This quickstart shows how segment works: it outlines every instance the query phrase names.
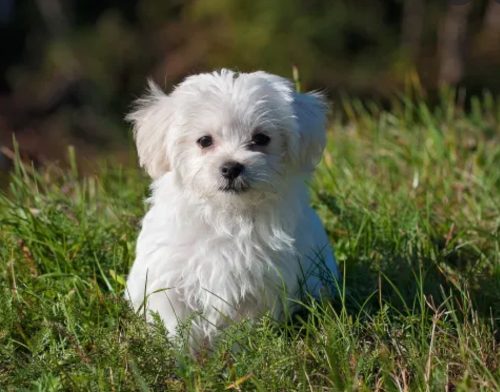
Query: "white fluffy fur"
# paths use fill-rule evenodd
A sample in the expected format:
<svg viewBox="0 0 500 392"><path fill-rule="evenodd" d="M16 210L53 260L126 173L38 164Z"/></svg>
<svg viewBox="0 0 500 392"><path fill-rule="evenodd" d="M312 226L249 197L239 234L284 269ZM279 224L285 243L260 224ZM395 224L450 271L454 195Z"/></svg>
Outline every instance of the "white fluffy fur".
<svg viewBox="0 0 500 392"><path fill-rule="evenodd" d="M283 315L283 308L302 298L306 292L318 297L325 288L330 293L338 271L326 234L316 213L310 208L306 181L321 156L325 143L325 105L319 93L298 94L286 79L263 72L243 73L222 71L190 76L167 95L151 82L149 95L137 102L137 108L127 117L133 124L140 162L153 179L150 207L143 221L137 245L136 259L128 277L126 295L136 310L143 309L150 318L152 312L157 312L171 334L176 334L178 324L191 319L191 345L212 341L218 331L232 321L257 317L269 311L276 319ZM220 173L220 166L230 160L246 166L241 176L249 188L244 193L220 191L225 180ZM256 129L272 138L268 146L256 149L247 147ZM212 135L214 144L203 150L196 141L204 135Z"/></svg>

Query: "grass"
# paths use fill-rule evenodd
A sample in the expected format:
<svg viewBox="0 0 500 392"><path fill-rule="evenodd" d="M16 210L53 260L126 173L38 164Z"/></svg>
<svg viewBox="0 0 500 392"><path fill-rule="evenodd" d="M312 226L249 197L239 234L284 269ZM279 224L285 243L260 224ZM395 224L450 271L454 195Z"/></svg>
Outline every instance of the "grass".
<svg viewBox="0 0 500 392"><path fill-rule="evenodd" d="M383 391L491 391L500 389L499 350L500 282L500 102L487 95L471 99L470 109L463 110L449 90L432 108L419 98L395 99L388 111L372 103L346 99L332 120L327 151L313 183L313 203L325 223L343 271L341 294L333 303L313 304L292 322L279 324L265 317L254 324L244 323L229 328L214 351L192 359L180 345L169 341L160 322L150 326L130 310L122 298L125 277L134 257L134 247L149 181L136 169L104 167L94 176L80 177L74 163L66 171L53 166L39 171L18 164L0 201L0 390L85 390L126 391L130 390L209 391L213 390L304 391L330 390ZM230 350L237 342L239 350Z"/></svg>

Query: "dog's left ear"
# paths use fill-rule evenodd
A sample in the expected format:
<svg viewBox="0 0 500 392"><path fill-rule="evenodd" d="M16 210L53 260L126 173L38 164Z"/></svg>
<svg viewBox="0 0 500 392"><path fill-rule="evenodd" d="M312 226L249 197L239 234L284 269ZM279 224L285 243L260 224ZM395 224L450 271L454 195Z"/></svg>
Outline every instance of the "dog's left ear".
<svg viewBox="0 0 500 392"><path fill-rule="evenodd" d="M321 158L326 142L326 119L327 107L325 99L320 93L301 93L293 92L293 109L298 127L298 140L296 140L295 153L300 169L305 170L311 170L317 165Z"/></svg>
<svg viewBox="0 0 500 392"><path fill-rule="evenodd" d="M125 118L133 124L133 131L138 153L140 165L145 168L147 172L153 179L157 179L170 170L171 166L167 152L167 138L173 123L174 111L173 99L162 91L153 81L149 81L149 89L146 95L135 102L135 108Z"/></svg>

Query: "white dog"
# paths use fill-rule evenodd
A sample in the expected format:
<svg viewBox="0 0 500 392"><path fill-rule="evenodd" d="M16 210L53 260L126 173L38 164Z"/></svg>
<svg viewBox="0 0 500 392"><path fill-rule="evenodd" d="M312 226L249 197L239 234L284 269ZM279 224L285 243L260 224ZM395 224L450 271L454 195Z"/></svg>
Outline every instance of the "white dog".
<svg viewBox="0 0 500 392"><path fill-rule="evenodd" d="M325 105L321 96L314 93L302 94L295 92L290 81L264 72L244 73L222 71L190 76L167 95L151 82L149 95L138 101L136 109L127 117L133 124L140 162L154 180L149 210L144 218L136 249L136 259L128 277L126 295L136 310L144 310L150 319L152 312L157 312L171 334L176 334L179 322L190 321L191 345L210 344L218 331L230 322L249 318L254 319L268 312L278 319L307 293L317 297L325 291L331 294L338 271L326 234L316 213L310 208L306 181L320 158L325 144Z"/></svg>

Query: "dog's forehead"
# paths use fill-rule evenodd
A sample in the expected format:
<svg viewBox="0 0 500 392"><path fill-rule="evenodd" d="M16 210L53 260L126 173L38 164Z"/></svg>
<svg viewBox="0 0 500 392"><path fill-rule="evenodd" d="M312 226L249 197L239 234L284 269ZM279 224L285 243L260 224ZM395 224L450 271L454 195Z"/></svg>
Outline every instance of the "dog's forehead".
<svg viewBox="0 0 500 392"><path fill-rule="evenodd" d="M283 92L279 90L280 86L284 90L288 88L286 84L276 87L276 82L271 78L276 78L280 82L281 78L269 75L270 80L258 73L240 74L229 71L225 73L202 74L189 77L175 90L173 95L179 97L182 102L180 109L191 124L196 124L197 128L209 127L215 129L221 129L225 127L238 128L249 128L261 125L266 125L272 127L282 127L284 122L289 120L291 107Z"/></svg>
<svg viewBox="0 0 500 392"><path fill-rule="evenodd" d="M228 70L222 70L219 72L207 73L189 76L173 92L189 96L193 99L196 98L217 101L233 101L238 103L248 101L266 101L270 102L281 101L281 105L290 102L291 92L291 85L287 80L280 77L262 72L244 73L235 72Z"/></svg>

